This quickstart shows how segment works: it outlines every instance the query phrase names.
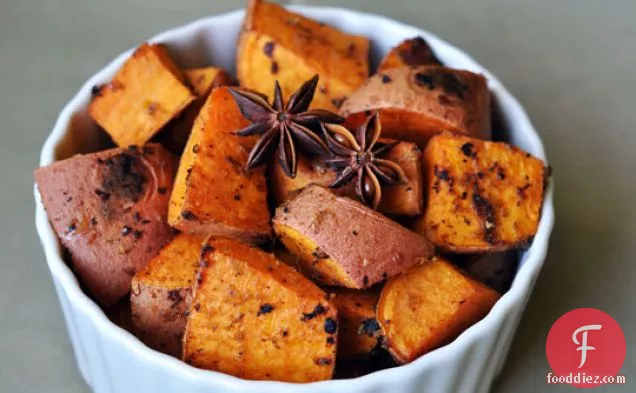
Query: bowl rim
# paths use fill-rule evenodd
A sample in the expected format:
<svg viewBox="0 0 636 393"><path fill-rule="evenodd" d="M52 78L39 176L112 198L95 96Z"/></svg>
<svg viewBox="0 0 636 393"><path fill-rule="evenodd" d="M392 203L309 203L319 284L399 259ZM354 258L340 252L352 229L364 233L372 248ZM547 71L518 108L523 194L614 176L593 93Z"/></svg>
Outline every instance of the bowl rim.
<svg viewBox="0 0 636 393"><path fill-rule="evenodd" d="M309 391L316 387L347 391L369 387L397 380L402 380L410 374L420 373L438 363L449 359L454 352L490 335L490 326L503 319L516 308L522 306L529 295L546 256L549 238L554 224L553 190L554 182L550 179L545 193L544 204L538 231L510 288L493 307L487 316L466 330L450 343L432 351L408 364L349 379L330 380L307 383L297 383L247 380L219 372L195 368L178 359L153 350L145 345L131 333L111 322L102 309L81 290L78 280L63 260L62 249L45 213L37 187L33 185L36 208L35 224L51 274L61 285L68 298L78 309L92 320L99 333L118 343L142 361L152 363L167 371L210 386L219 386L236 391L247 389L272 392L293 388L297 391ZM495 95L501 109L530 141L534 148L534 154L547 162L544 148L539 136L521 105L508 91L498 79L463 51L426 30L403 23L384 16L337 7L327 7L294 5L286 7L296 12L311 13L313 17L327 16L337 14L341 17L363 19L366 23L389 26L394 29L408 30L422 36L434 48L441 47L459 57L486 76L491 93ZM72 116L85 102L90 90L102 76L117 67L136 49L132 48L122 53L89 78L61 111L52 130L41 149L39 166L47 165L55 161L55 148L67 132ZM196 31L225 18L242 18L244 9L229 12L199 19L156 35L147 41L152 42L163 42L171 37Z"/></svg>

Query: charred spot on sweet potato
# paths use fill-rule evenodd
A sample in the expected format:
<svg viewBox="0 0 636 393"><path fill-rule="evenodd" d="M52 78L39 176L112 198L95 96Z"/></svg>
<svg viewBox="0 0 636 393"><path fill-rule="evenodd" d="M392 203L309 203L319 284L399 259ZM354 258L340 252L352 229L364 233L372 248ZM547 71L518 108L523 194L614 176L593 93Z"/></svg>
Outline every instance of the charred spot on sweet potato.
<svg viewBox="0 0 636 393"><path fill-rule="evenodd" d="M335 320L331 318L327 318L325 321L324 325L324 329L327 334L333 334L337 333L338 324Z"/></svg>
<svg viewBox="0 0 636 393"><path fill-rule="evenodd" d="M315 364L319 365L320 366L324 366L331 365L333 361L332 358L325 357L322 357L314 359Z"/></svg>
<svg viewBox="0 0 636 393"><path fill-rule="evenodd" d="M97 196L104 202L108 201L110 198L111 194L101 189L95 189L94 191Z"/></svg>
<svg viewBox="0 0 636 393"><path fill-rule="evenodd" d="M266 303L261 305L257 314L257 316L265 315L273 311L274 310L274 306L268 303Z"/></svg>
<svg viewBox="0 0 636 393"><path fill-rule="evenodd" d="M182 301L183 299L179 290L170 290L168 293L168 300L169 300L174 303L172 304L174 305Z"/></svg>
<svg viewBox="0 0 636 393"><path fill-rule="evenodd" d="M446 93L456 96L462 100L466 99L465 98L464 94L468 89L468 85L461 83L457 76L451 73L444 72L439 74L441 82L442 87Z"/></svg>
<svg viewBox="0 0 636 393"><path fill-rule="evenodd" d="M426 41L421 37L417 37L409 40L409 45L398 51L398 55L406 64L415 66L429 63L432 59L435 63L437 61Z"/></svg>
<svg viewBox="0 0 636 393"><path fill-rule="evenodd" d="M147 182L146 177L140 167L141 165L137 156L129 153L123 153L107 159L105 162L107 169L102 179L101 186L101 196L107 194L112 195L115 199L125 201L137 202L144 196L144 187Z"/></svg>
<svg viewBox="0 0 636 393"><path fill-rule="evenodd" d="M201 248L200 255L200 259L202 260L206 259L208 254L214 252L214 247L208 243L207 243Z"/></svg>
<svg viewBox="0 0 636 393"><path fill-rule="evenodd" d="M468 157L472 157L471 158L475 157L475 152L473 151L474 145L471 143L469 142L462 144L461 149L462 153Z"/></svg>
<svg viewBox="0 0 636 393"><path fill-rule="evenodd" d="M434 90L435 86L434 80L432 76L428 74L422 72L418 72L414 74L415 82L418 85L427 87L430 90Z"/></svg>
<svg viewBox="0 0 636 393"><path fill-rule="evenodd" d="M380 331L380 326L376 318L371 318L363 321L358 330L358 335L366 335L370 337L374 337L378 336L381 332Z"/></svg>
<svg viewBox="0 0 636 393"><path fill-rule="evenodd" d="M449 179L449 175L447 170L445 169L441 169L436 165L434 169L434 176L443 181L448 181Z"/></svg>
<svg viewBox="0 0 636 393"><path fill-rule="evenodd" d="M268 41L263 47L263 52L266 56L271 58L273 55L273 54L275 47L275 43L271 41Z"/></svg>
<svg viewBox="0 0 636 393"><path fill-rule="evenodd" d="M101 95L102 85L93 85L91 89L91 95L92 97L96 97Z"/></svg>
<svg viewBox="0 0 636 393"><path fill-rule="evenodd" d="M495 211L493 207L483 196L479 194L479 190L475 190L473 194L473 205L476 211L479 218L483 221L484 237L485 241L491 244L493 244L495 240Z"/></svg>
<svg viewBox="0 0 636 393"><path fill-rule="evenodd" d="M313 319L320 315L324 314L328 311L327 310L322 304L318 304L311 313L303 313L303 317L300 319L303 321L308 321Z"/></svg>
<svg viewBox="0 0 636 393"><path fill-rule="evenodd" d="M184 210L181 214L182 218L186 219L184 220L192 221L197 219L196 215L192 212L188 210Z"/></svg>
<svg viewBox="0 0 636 393"><path fill-rule="evenodd" d="M330 256L318 247L312 252L312 256L317 259L328 259Z"/></svg>

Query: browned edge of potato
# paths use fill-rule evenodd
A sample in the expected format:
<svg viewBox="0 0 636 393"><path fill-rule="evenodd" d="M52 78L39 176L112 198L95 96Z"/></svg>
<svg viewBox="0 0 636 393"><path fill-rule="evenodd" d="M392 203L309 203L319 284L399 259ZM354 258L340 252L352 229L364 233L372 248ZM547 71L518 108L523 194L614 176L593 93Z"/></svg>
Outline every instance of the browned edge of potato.
<svg viewBox="0 0 636 393"><path fill-rule="evenodd" d="M438 66L442 64L436 56L432 49L422 37L418 36L413 38L405 39L387 53L381 61L378 67L378 73L389 69L407 66L421 66L423 65Z"/></svg>

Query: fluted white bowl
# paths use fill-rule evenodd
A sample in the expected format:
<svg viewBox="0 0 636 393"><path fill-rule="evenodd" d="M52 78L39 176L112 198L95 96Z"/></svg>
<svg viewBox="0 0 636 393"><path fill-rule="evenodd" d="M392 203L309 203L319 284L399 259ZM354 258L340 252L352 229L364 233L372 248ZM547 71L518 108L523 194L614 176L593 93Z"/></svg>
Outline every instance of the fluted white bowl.
<svg viewBox="0 0 636 393"><path fill-rule="evenodd" d="M521 256L519 268L511 288L497 303L485 318L468 329L450 344L429 353L408 365L380 371L360 378L301 384L245 380L221 373L196 369L176 359L148 348L131 334L112 323L103 312L82 290L76 278L63 260L63 252L41 203L39 193L35 190L37 230L62 308L78 366L87 384L97 393L155 393L166 392L199 393L219 392L260 393L372 393L391 392L412 393L425 391L438 393L453 392L478 393L488 391L495 376L500 372L521 315L545 258L554 219L552 195L553 186L551 181L545 199L540 226L532 244ZM521 106L492 74L479 65L465 53L426 31L379 16L344 9L298 6L291 9L352 33L368 36L372 41L372 61L376 64L382 55L401 40L419 35L424 37L446 65L482 73L487 77L490 89L498 105L506 140L541 158L546 158L541 140ZM214 64L234 71L236 44L244 12L236 11L199 20L182 27L167 31L148 41L165 43L183 68ZM109 81L131 53L132 49L123 53L87 81L60 114L41 151L40 165L44 166L77 153L94 151L104 147L105 141L86 113L92 87Z"/></svg>

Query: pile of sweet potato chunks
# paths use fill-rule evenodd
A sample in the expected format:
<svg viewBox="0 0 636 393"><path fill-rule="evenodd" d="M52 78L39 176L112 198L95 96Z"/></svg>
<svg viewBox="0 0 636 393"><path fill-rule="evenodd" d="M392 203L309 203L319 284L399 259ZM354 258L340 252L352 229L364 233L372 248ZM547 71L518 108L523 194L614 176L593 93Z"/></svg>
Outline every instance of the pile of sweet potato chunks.
<svg viewBox="0 0 636 393"><path fill-rule="evenodd" d="M397 364L407 363L448 342L486 315L510 284L516 268L515 249L528 244L538 228L547 172L544 162L508 144L491 141L490 94L483 75L444 67L422 37L405 40L388 53L374 74L369 76L369 39L346 33L261 0L251 0L239 40L236 66L238 80L220 68L179 69L166 46L143 43L110 82L94 89L89 114L118 147L87 155L79 155L36 170L35 178L51 223L70 255L69 263L88 292L115 319L132 330L147 346L179 358L192 365L249 379L306 382L356 376ZM387 188L376 212L357 201L352 187L329 190L335 171L310 158L300 156L296 178L289 178L277 164L246 170L247 155L258 138L237 136L234 132L248 125L227 87L232 84L270 96L277 80L286 98L315 73L321 78L311 107L339 112L353 128L370 110L380 113L382 137L399 141L387 155L403 167L409 182ZM121 311L129 309L131 321Z"/></svg>

